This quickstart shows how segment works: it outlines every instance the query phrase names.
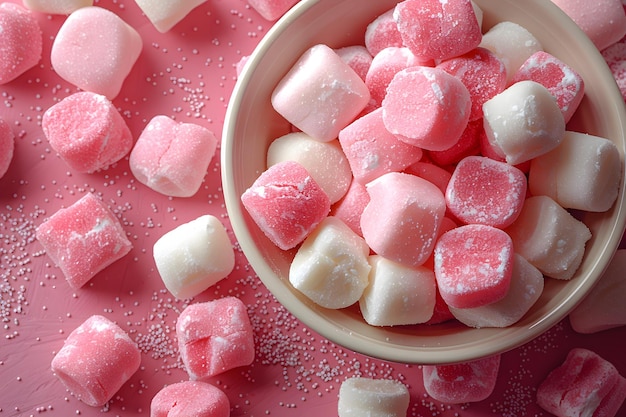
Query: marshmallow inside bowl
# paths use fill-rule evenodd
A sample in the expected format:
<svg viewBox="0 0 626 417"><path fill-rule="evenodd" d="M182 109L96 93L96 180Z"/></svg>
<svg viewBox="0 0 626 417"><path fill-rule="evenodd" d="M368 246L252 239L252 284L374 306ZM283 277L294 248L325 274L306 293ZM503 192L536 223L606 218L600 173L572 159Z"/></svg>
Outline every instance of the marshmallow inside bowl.
<svg viewBox="0 0 626 417"><path fill-rule="evenodd" d="M620 242L626 221L626 208L624 204L624 181L620 185L618 198L610 210L602 213L582 213L580 218L592 232L582 263L573 278L567 281L547 279L540 299L520 321L507 328L471 328L454 321L436 325L376 327L367 324L356 307L334 310L317 306L291 286L288 279L289 269L296 250L284 251L275 246L257 227L241 204L241 196L266 168L267 149L272 141L290 131L290 126L272 107L270 98L275 87L295 62L308 48L320 43L335 48L363 43L365 29L376 17L394 7L398 0L367 2L360 0L303 0L272 27L250 57L234 89L226 115L221 148L222 178L226 204L233 230L244 253L263 283L285 307L306 325L337 344L367 355L396 362L431 364L462 362L510 350L531 340L562 320L593 286L600 277ZM483 32L500 21L512 21L529 30L541 43L544 49L575 69L585 81L585 96L570 124L571 129L610 139L619 148L622 164L626 145L626 116L623 100L603 59L593 44L568 17L549 1L474 0L483 12Z"/></svg>

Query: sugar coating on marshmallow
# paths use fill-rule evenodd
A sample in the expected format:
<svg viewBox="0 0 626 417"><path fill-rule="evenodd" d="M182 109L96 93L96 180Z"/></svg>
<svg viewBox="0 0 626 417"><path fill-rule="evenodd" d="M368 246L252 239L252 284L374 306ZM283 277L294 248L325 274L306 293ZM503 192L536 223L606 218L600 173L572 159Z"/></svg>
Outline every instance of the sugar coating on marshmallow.
<svg viewBox="0 0 626 417"><path fill-rule="evenodd" d="M331 208L330 216L331 215L341 220L357 234L362 237L362 232L360 224L361 215L365 207L369 203L370 198L365 185L353 179L344 197Z"/></svg>
<svg viewBox="0 0 626 417"><path fill-rule="evenodd" d="M352 45L344 47L338 48L334 50L338 56L356 72L362 80L365 80L368 71L373 59L372 56L366 48L362 45Z"/></svg>
<svg viewBox="0 0 626 417"><path fill-rule="evenodd" d="M410 174L393 172L385 174L368 184L367 189L371 199L361 215L361 226L365 240L373 251L382 256L399 263L411 266L421 265L428 259L435 245L435 241L446 210L444 196L437 186L422 178Z"/></svg>
<svg viewBox="0 0 626 417"><path fill-rule="evenodd" d="M472 361L446 365L423 365L423 379L425 390L432 398L447 404L458 404L481 401L489 397L494 391L500 367L501 355L496 355Z"/></svg>
<svg viewBox="0 0 626 417"><path fill-rule="evenodd" d="M424 323L432 317L436 298L436 285L434 273L431 269L421 266L411 267L393 262L377 254L369 257L371 268L369 279L369 284L365 290L359 302L360 309L365 320L369 325L380 326L410 325Z"/></svg>
<svg viewBox="0 0 626 417"><path fill-rule="evenodd" d="M442 150L450 148L458 141L469 120L471 105L471 100L468 90L459 79L440 69L421 66L407 68L397 72L387 87L387 93L382 103L383 119L386 128L404 142L428 150Z"/></svg>
<svg viewBox="0 0 626 417"><path fill-rule="evenodd" d="M325 218L307 238L297 252L291 264L289 271L289 282L298 290L318 305L331 309L337 309L347 307L357 302L368 284L368 276L370 269L368 261L369 249L365 241L340 220L334 217L330 216Z"/></svg>
<svg viewBox="0 0 626 417"><path fill-rule="evenodd" d="M93 315L71 332L65 341L63 346L54 357L51 363L51 369L73 395L86 404L95 407L100 407L108 402L139 368L141 360L141 354L138 347L125 331L109 319L99 315Z"/></svg>
<svg viewBox="0 0 626 417"><path fill-rule="evenodd" d="M570 279L576 272L582 260L585 250L585 244L591 237L591 233L588 227L549 197L540 195L527 198L520 214L514 223L505 230L514 242L515 250L545 275L557 279Z"/></svg>
<svg viewBox="0 0 626 417"><path fill-rule="evenodd" d="M242 301L235 297L230 296L206 302L191 304L182 311L176 322L176 333L180 355L186 370L191 380L199 380L206 379L238 367L250 365L254 360L255 354L252 328L246 307Z"/></svg>
<svg viewBox="0 0 626 417"><path fill-rule="evenodd" d="M23 0L23 5L31 10L42 13L68 15L78 9L84 7L93 6L93 0Z"/></svg>
<svg viewBox="0 0 626 417"><path fill-rule="evenodd" d="M346 193L352 180L352 173L348 161L343 153L339 142L335 140L328 142L321 142L302 132L291 132L272 141L267 151L267 167L286 161L295 161L302 165L316 182L328 195L331 205L340 200Z"/></svg>
<svg viewBox="0 0 626 417"><path fill-rule="evenodd" d="M559 417L591 415L595 416L600 405L607 400L609 394L615 394L623 400L625 394L623 388L621 393L612 393L612 391L620 381L621 377L614 365L591 350L580 348L574 348L569 351L563 363L551 371L541 383L537 389L537 404L545 410ZM619 402L612 414L604 414L608 416L614 416L620 406Z"/></svg>
<svg viewBox="0 0 626 417"><path fill-rule="evenodd" d="M143 130L139 137L130 154L129 164L132 172L139 182L162 194L175 197L191 197L198 191L206 174L210 162L214 156L217 145L217 139L212 131L202 126L192 123L181 123L163 115L159 115L152 118Z"/></svg>
<svg viewBox="0 0 626 417"><path fill-rule="evenodd" d="M193 9L206 2L208 0L191 0L175 1L153 0L135 0L136 3L154 26L159 32L163 33L167 32L186 17Z"/></svg>
<svg viewBox="0 0 626 417"><path fill-rule="evenodd" d="M339 392L338 405L338 417L359 417L366 416L405 417L409 406L410 396L408 389L404 384L398 381L389 379L378 379L363 377L351 377L342 382Z"/></svg>
<svg viewBox="0 0 626 417"><path fill-rule="evenodd" d="M490 226L477 224L469 224L452 229L440 236L434 250L435 274L438 287L442 297L451 307L462 308L475 308L496 302L504 298L509 290L513 269L514 249L512 240L504 231Z"/></svg>
<svg viewBox="0 0 626 417"><path fill-rule="evenodd" d="M329 47L321 43L308 49L298 60L289 71L279 82L273 91L271 98L272 105L277 112L299 129L320 141L329 141L335 139L341 129L347 125L363 110L370 100L370 93L361 77Z"/></svg>
<svg viewBox="0 0 626 417"><path fill-rule="evenodd" d="M423 152L421 148L406 143L400 140L386 129L383 120L383 110L379 108L357 119L339 132L339 142L356 181L365 184L389 172L398 172L421 159Z"/></svg>
<svg viewBox="0 0 626 417"><path fill-rule="evenodd" d="M436 164L440 166L452 166L468 156L481 154L480 144L482 135L484 135L483 121L482 118L474 121L469 121L466 127L457 141L454 145L447 149L439 151L428 151L427 156Z"/></svg>
<svg viewBox="0 0 626 417"><path fill-rule="evenodd" d="M405 0L398 3L394 10L393 15L404 43L415 55L424 58L442 60L463 54L478 46L482 37L482 32L470 0Z"/></svg>
<svg viewBox="0 0 626 417"><path fill-rule="evenodd" d="M37 228L36 237L44 248L47 254L63 272L70 287L77 289L84 285L99 272L123 257L131 250L132 246L125 233L119 221L103 202L92 193L88 193L69 207L59 210Z"/></svg>
<svg viewBox="0 0 626 417"><path fill-rule="evenodd" d="M485 132L490 143L499 154L505 157L508 164L515 165L528 161L557 147L562 140L565 130L565 121L555 98L546 87L534 81L524 80L513 84L501 93L484 103L483 107Z"/></svg>
<svg viewBox="0 0 626 417"><path fill-rule="evenodd" d="M394 9L391 9L377 17L371 22L367 26L364 39L365 46L372 56L374 56L384 49L390 47L402 47L404 44L396 22L393 16Z"/></svg>
<svg viewBox="0 0 626 417"><path fill-rule="evenodd" d="M6 174L11 163L13 157L15 145L15 136L10 126L4 119L0 118L0 179Z"/></svg>
<svg viewBox="0 0 626 417"><path fill-rule="evenodd" d="M19 5L7 2L3 2L0 6L0 85L8 83L21 75L36 65L41 59L43 43L41 29L37 20L30 11Z"/></svg>
<svg viewBox="0 0 626 417"><path fill-rule="evenodd" d="M624 300L626 293L626 282L623 278L623 272L626 268L626 249L618 249L598 282L584 299L569 315L569 320L572 327L577 333L589 334L626 325L626 304Z"/></svg>
<svg viewBox="0 0 626 417"><path fill-rule="evenodd" d="M538 300L543 290L544 284L543 274L520 255L514 254L512 274L510 286L505 297L498 301L481 307L462 309L450 307L451 312L457 320L468 326L477 328L494 327L501 328L510 326L519 321Z"/></svg>
<svg viewBox="0 0 626 417"><path fill-rule="evenodd" d="M567 131L558 147L547 153L536 158L531 162L529 174L529 188L532 194L550 196L564 208L577 209L592 212L604 212L610 209L617 197L622 174L622 162L616 145L608 139L592 135L571 131Z"/></svg>
<svg viewBox="0 0 626 417"><path fill-rule="evenodd" d="M113 99L120 93L123 83L140 55L142 48L142 40L138 32L124 21L116 14L106 9L95 6L81 8L70 14L59 30L52 45L51 56L51 61L54 71L65 80L84 90L104 95L109 99Z"/></svg>
<svg viewBox="0 0 626 417"><path fill-rule="evenodd" d="M235 263L234 251L230 239L224 226L214 215L203 215L189 222L185 223L166 233L157 240L153 247L153 256L160 276L168 290L178 299L184 299L194 297L224 278L233 270Z"/></svg>
<svg viewBox="0 0 626 417"><path fill-rule="evenodd" d="M428 181L436 186L445 195L446 190L452 175L448 170L431 162L423 161L418 161L405 169L405 172L409 174L415 175Z"/></svg>
<svg viewBox="0 0 626 417"><path fill-rule="evenodd" d="M607 63L616 81L623 98L626 100L626 37L620 41L600 52Z"/></svg>
<svg viewBox="0 0 626 417"><path fill-rule="evenodd" d="M293 161L285 161L271 166L258 177L255 181L241 196L242 204L260 229L275 245L284 250L293 248L303 241L330 211L330 201L328 196L301 164Z"/></svg>
<svg viewBox="0 0 626 417"><path fill-rule="evenodd" d="M372 61L365 78L365 82L370 92L372 103L376 106L380 106L387 93L387 88L397 72L407 68L422 64L408 48L404 47L387 47L382 50L372 57Z"/></svg>
<svg viewBox="0 0 626 417"><path fill-rule="evenodd" d="M482 224L502 228L509 226L517 217L521 211L526 196L527 186L527 180L525 174L514 166L482 156L468 156L457 164L449 182L445 194L447 206L451 213L464 223Z"/></svg>
<svg viewBox="0 0 626 417"><path fill-rule="evenodd" d="M220 389L214 385L200 381L183 381L165 386L152 398L150 406L150 417L168 417L183 416L206 417L228 417L230 414L230 403L226 394Z"/></svg>
<svg viewBox="0 0 626 417"><path fill-rule="evenodd" d="M108 167L121 159L131 150L133 141L132 134L124 119L112 103L105 96L90 92L79 92L70 95L52 106L44 114L42 120L42 129L51 146L67 164L71 168L79 172L91 173Z"/></svg>
<svg viewBox="0 0 626 417"><path fill-rule="evenodd" d="M267 20L272 21L276 20L284 14L294 5L299 1L297 0L247 0L249 5L258 12L261 16Z"/></svg>

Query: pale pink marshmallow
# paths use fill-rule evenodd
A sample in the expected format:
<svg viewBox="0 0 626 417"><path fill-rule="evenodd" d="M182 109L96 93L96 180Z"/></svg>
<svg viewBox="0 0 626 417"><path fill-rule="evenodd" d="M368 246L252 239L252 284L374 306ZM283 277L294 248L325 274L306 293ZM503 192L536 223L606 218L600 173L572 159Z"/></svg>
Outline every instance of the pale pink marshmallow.
<svg viewBox="0 0 626 417"><path fill-rule="evenodd" d="M328 196L302 165L293 161L285 161L270 167L259 176L255 181L241 196L242 204L260 229L275 245L284 250L293 248L302 242L327 215L330 211L330 201Z"/></svg>
<svg viewBox="0 0 626 417"><path fill-rule="evenodd" d="M626 36L623 39L602 51L601 52L603 57L607 63L616 81L623 98L626 100Z"/></svg>
<svg viewBox="0 0 626 417"><path fill-rule="evenodd" d="M319 142L303 132L293 132L280 137L272 141L268 149L266 158L268 167L286 161L295 161L302 165L316 182L328 195L331 205L340 200L346 193L352 180L352 174L350 166L337 139L327 142Z"/></svg>
<svg viewBox="0 0 626 417"><path fill-rule="evenodd" d="M626 249L618 249L598 282L584 299L569 315L569 320L572 327L577 333L589 334L626 325L626 304L624 300L626 296L626 281L623 274L626 269Z"/></svg>
<svg viewBox="0 0 626 417"><path fill-rule="evenodd" d="M354 70L347 64L329 47L321 43L306 50L289 71L279 82L273 91L271 98L272 105L278 113L300 130L321 141L329 141L337 138L339 131L353 121L356 116L366 107L370 100L370 94L364 82Z"/></svg>
<svg viewBox="0 0 626 417"><path fill-rule="evenodd" d="M186 299L196 296L226 277L232 272L235 264L235 257L233 247L224 225L213 215L203 215L191 221L178 226L161 236L155 243L153 247L153 257L160 276L167 289L178 299Z"/></svg>
<svg viewBox="0 0 626 417"><path fill-rule="evenodd" d="M2 178L7 172L13 158L15 146L15 136L10 126L4 119L0 118L0 178Z"/></svg>
<svg viewBox="0 0 626 417"><path fill-rule="evenodd" d="M80 8L94 5L93 4L93 0L23 0L23 5L31 10L42 13L67 15Z"/></svg>
<svg viewBox="0 0 626 417"><path fill-rule="evenodd" d="M250 57L249 55L245 55L240 58L237 62L235 66L235 69L237 77L239 77L243 71L246 66L247 62L249 61Z"/></svg>
<svg viewBox="0 0 626 417"><path fill-rule="evenodd" d="M398 172L421 159L423 153L422 149L399 140L396 136L390 133L385 127L383 120L383 110L379 108L357 119L339 132L339 142L351 169L353 175L356 181L365 184L389 172Z"/></svg>
<svg viewBox="0 0 626 417"><path fill-rule="evenodd" d="M192 304L183 310L176 321L176 333L180 355L186 370L191 380L201 380L210 378L235 368L249 365L254 361L255 353L254 348L253 331L245 304L236 297L230 296L210 301Z"/></svg>
<svg viewBox="0 0 626 417"><path fill-rule="evenodd" d="M261 16L267 20L272 21L276 20L284 14L294 5L299 1L297 0L248 0L249 5L257 11Z"/></svg>
<svg viewBox="0 0 626 417"><path fill-rule="evenodd" d="M530 56L539 51L544 50L538 39L530 32L525 28L516 23L508 21L502 21L489 29L484 35L481 41L480 46L493 52L503 63L506 69L507 81L510 83L515 73Z"/></svg>
<svg viewBox="0 0 626 417"><path fill-rule="evenodd" d="M559 106L563 114L564 120L567 124L571 118L581 102L584 95L584 82L581 76L572 68L554 56L544 51L538 51L526 60L514 75L512 81L513 83L524 80L529 80L538 82L548 89L556 99Z"/></svg>
<svg viewBox="0 0 626 417"><path fill-rule="evenodd" d="M63 272L70 287L77 289L83 286L98 273L123 257L132 249L132 245L128 238L119 221L103 202L91 193L87 194L67 208L61 209L54 214L37 228L36 237L44 248L47 254Z"/></svg>
<svg viewBox="0 0 626 417"><path fill-rule="evenodd" d="M580 348L574 348L569 351L563 363L551 371L540 384L537 390L537 402L540 407L558 417L583 416L597 416L596 411L602 403L617 385L621 379L618 371L615 366L591 350ZM625 393L622 391L619 396L623 401Z"/></svg>
<svg viewBox="0 0 626 417"><path fill-rule="evenodd" d="M363 377L351 377L342 382L339 392L338 405L338 417L361 417L366 415L372 417L376 416L385 417L406 417L410 401L410 396L408 388L402 383L396 380L388 379L378 379Z"/></svg>
<svg viewBox="0 0 626 417"><path fill-rule="evenodd" d="M460 79L469 91L472 104L469 121L474 121L482 118L483 114L482 105L488 100L505 89L507 81L506 69L503 63L494 53L487 49L479 47L462 55L447 60L440 63L437 67Z"/></svg>
<svg viewBox="0 0 626 417"><path fill-rule="evenodd" d="M422 178L409 174L392 172L383 175L367 185L370 201L363 211L361 218L361 226L365 240L374 252L396 262L411 266L417 266L423 264L431 254L446 210L443 193L432 183Z"/></svg>
<svg viewBox="0 0 626 417"><path fill-rule="evenodd" d="M432 161L438 165L445 166L452 166L468 156L480 154L480 144L481 136L484 135L483 121L482 118L480 119L468 122L467 126L456 143L451 147L447 149L439 151L428 151L427 154Z"/></svg>
<svg viewBox="0 0 626 417"><path fill-rule="evenodd" d="M118 95L126 78L129 74L140 54L142 49L142 39L138 32L113 12L97 6L81 8L71 13L60 28L53 43L51 53L51 61L54 71L65 80L84 90L100 94L112 99Z"/></svg>
<svg viewBox="0 0 626 417"><path fill-rule="evenodd" d="M403 0L396 5L393 15L404 43L415 55L422 58L440 60L451 58L466 53L479 45L482 37L482 33L471 0L463 0L442 1L438 0Z"/></svg>
<svg viewBox="0 0 626 417"><path fill-rule="evenodd" d="M445 233L439 237L434 250L434 269L438 287L442 297L451 308L472 308L484 306L502 300L506 295L510 287L513 267L514 249L512 239L503 231L491 226L476 224L470 224L455 228Z"/></svg>
<svg viewBox="0 0 626 417"><path fill-rule="evenodd" d="M396 22L393 16L394 9L391 9L377 17L373 21L369 23L366 29L364 38L365 46L372 56L374 56L387 47L402 47L404 44Z"/></svg>
<svg viewBox="0 0 626 417"><path fill-rule="evenodd" d="M551 0L556 5L572 19L583 31L589 37L599 50L603 50L617 42L626 35L626 16L622 1L618 0L602 0L595 2L590 2L582 0Z"/></svg>
<svg viewBox="0 0 626 417"><path fill-rule="evenodd" d="M534 81L525 80L516 83L483 104L485 134L497 153L504 157L509 164L516 165L546 153L558 146L562 140L565 130L565 122L561 111L554 97L546 87Z"/></svg>
<svg viewBox="0 0 626 417"><path fill-rule="evenodd" d="M36 65L41 59L43 44L42 31L37 20L30 11L19 5L7 2L3 2L0 7L0 85L8 83L21 75Z"/></svg>
<svg viewBox="0 0 626 417"><path fill-rule="evenodd" d="M343 198L332 207L330 215L334 216L340 219L358 235L362 237L362 232L360 224L361 215L365 207L369 203L370 198L365 185L353 179L348 190Z"/></svg>
<svg viewBox="0 0 626 417"><path fill-rule="evenodd" d="M611 391L605 396L596 409L594 413L594 417L616 417L626 398L626 378L619 374L618 380Z"/></svg>
<svg viewBox="0 0 626 417"><path fill-rule="evenodd" d="M534 196L526 199L520 214L514 223L505 230L514 242L515 250L545 275L552 278L568 280L575 274L582 260L585 250L585 244L591 237L591 233L586 225L574 217L556 202L548 196Z"/></svg>
<svg viewBox="0 0 626 417"><path fill-rule="evenodd" d="M339 219L329 216L324 219L306 239L297 252L291 264L289 271L289 281L291 285L319 306L330 309L338 309L350 306L359 300L368 284L368 278L370 267L368 261L369 249L365 241Z"/></svg>
<svg viewBox="0 0 626 417"><path fill-rule="evenodd" d="M622 175L622 162L616 145L608 139L577 132L567 131L560 145L553 150L534 159L531 163L529 174L529 188L532 194L549 196L565 208L577 209L593 212L603 212L609 210L616 200Z"/></svg>
<svg viewBox="0 0 626 417"><path fill-rule="evenodd" d="M514 166L482 156L468 156L457 164L449 182L445 194L447 207L455 217L465 223L482 224L500 228L504 228L513 223L520 213L526 197L527 181L525 174Z"/></svg>
<svg viewBox="0 0 626 417"><path fill-rule="evenodd" d="M197 193L207 172L208 167L215 153L217 146L217 139L212 131L202 126L192 123L180 123L166 116L160 115L152 118L144 128L130 154L129 163L131 171L137 180L155 191L165 195L176 197L190 197Z"/></svg>
<svg viewBox="0 0 626 417"><path fill-rule="evenodd" d="M213 385L205 382L197 381L183 381L163 387L152 399L150 406L150 417L182 417L186 416L201 417L230 417L230 402L225 392Z"/></svg>
<svg viewBox="0 0 626 417"><path fill-rule="evenodd" d="M372 56L366 48L362 45L352 45L335 49L335 51L340 58L358 74L361 79L365 81L366 75L373 60Z"/></svg>
<svg viewBox="0 0 626 417"><path fill-rule="evenodd" d="M90 173L106 168L122 159L132 148L133 140L131 132L124 119L112 103L105 96L90 92L79 92L70 95L52 106L44 113L42 120L42 128L51 146L67 164L71 168L76 171Z"/></svg>
<svg viewBox="0 0 626 417"><path fill-rule="evenodd" d="M378 326L410 325L424 323L432 318L436 299L436 285L434 273L431 269L421 266L411 267L391 261L379 255L374 255L369 257L371 268L368 285L359 301L360 310L366 322L371 325Z"/></svg>
<svg viewBox="0 0 626 417"><path fill-rule="evenodd" d="M383 113L383 120L386 128L404 142L428 150L445 150L456 144L468 124L471 108L471 98L467 89L459 79L440 69L420 66L400 70L394 77L387 88L387 93L382 103Z"/></svg>
<svg viewBox="0 0 626 417"><path fill-rule="evenodd" d="M182 0L177 1L167 0L135 0L136 3L143 12L158 31L162 33L168 32L172 28L181 21L194 9L208 0Z"/></svg>
<svg viewBox="0 0 626 417"><path fill-rule="evenodd" d="M450 307L450 311L456 319L468 326L478 328L492 327L501 328L511 326L520 320L538 300L543 290L544 284L543 274L520 255L514 254L512 274L510 286L504 298L494 303L474 308L462 309Z"/></svg>
<svg viewBox="0 0 626 417"><path fill-rule="evenodd" d="M409 166L405 171L406 173L415 175L432 183L445 195L446 189L451 178L452 174L445 169L431 162L423 161L419 161Z"/></svg>
<svg viewBox="0 0 626 417"><path fill-rule="evenodd" d="M424 387L427 393L436 400L448 404L458 404L482 401L488 398L494 391L500 368L501 355L494 355L485 358L472 361L446 365L426 365L422 366Z"/></svg>
<svg viewBox="0 0 626 417"><path fill-rule="evenodd" d="M71 393L87 405L95 407L100 407L106 404L132 376L139 368L141 361L141 354L138 347L125 331L109 319L99 315L93 315L72 331L65 341L63 346L54 357L51 363L51 369Z"/></svg>

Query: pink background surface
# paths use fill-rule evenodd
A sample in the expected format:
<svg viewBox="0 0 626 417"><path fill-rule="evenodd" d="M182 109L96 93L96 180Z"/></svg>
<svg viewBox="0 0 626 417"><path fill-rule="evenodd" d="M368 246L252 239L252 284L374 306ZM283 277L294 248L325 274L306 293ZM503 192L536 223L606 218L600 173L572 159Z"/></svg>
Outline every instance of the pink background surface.
<svg viewBox="0 0 626 417"><path fill-rule="evenodd" d="M137 182L130 173L127 157L107 170L90 175L71 172L50 147L41 130L41 118L47 107L78 90L54 74L49 59L52 41L65 16L37 15L44 33L44 52L40 64L9 84L0 86L0 115L10 123L16 135L15 156L8 172L0 181L0 407L0 416L102 416L148 416L151 397L166 384L188 379L178 356L174 331L175 320L186 304L173 298L164 288L151 256L152 245L164 233L203 214L212 214L223 220L236 247L224 205L220 182L219 154L214 157L200 192L188 199L164 197ZM338 347L301 324L273 299L238 250L236 268L230 276L192 301L203 301L227 295L239 296L247 305L255 331L256 361L250 366L233 370L210 380L228 395L232 408L231 416L299 416L336 415L339 385L345 378L357 375L378 378L395 378L407 384L412 394L408 416L547 416L535 403L535 388L550 370L559 365L572 347L588 347L613 363L626 376L626 357L623 353L626 327L589 335L575 334L565 320L531 343L504 354L496 391L484 402L454 406L442 404L424 393L420 366L379 361ZM138 30L144 41L143 51L115 102L136 138L151 117L161 114L205 126L220 136L227 103L236 79L235 64L250 52L271 26L242 0L208 0L168 33L158 33L132 0L99 0L95 4L110 9ZM58 268L53 265L34 237L36 227L60 208L71 205L88 191L96 193L117 215L135 247L130 254L101 273L80 290L71 290ZM50 362L69 333L92 314L101 314L117 322L138 344L142 352L142 367L104 408L90 408L72 396L50 370Z"/></svg>

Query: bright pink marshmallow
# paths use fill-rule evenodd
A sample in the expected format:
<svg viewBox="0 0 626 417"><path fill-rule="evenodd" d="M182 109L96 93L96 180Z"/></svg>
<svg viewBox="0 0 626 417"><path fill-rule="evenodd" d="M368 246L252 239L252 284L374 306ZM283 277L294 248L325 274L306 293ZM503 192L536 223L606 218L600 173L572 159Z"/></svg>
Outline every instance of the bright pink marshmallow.
<svg viewBox="0 0 626 417"><path fill-rule="evenodd" d="M335 51L340 58L358 74L361 79L365 81L366 75L373 60L372 56L364 46L360 45L353 45L335 49Z"/></svg>
<svg viewBox="0 0 626 417"><path fill-rule="evenodd" d="M254 8L261 16L267 20L272 21L276 20L289 10L290 8L298 2L298 0L248 0L248 2L252 8Z"/></svg>
<svg viewBox="0 0 626 417"><path fill-rule="evenodd" d="M332 207L331 211L331 215L340 219L358 235L362 237L362 232L360 224L361 216L363 211L370 200L370 198L365 185L353 179L347 192L343 198Z"/></svg>
<svg viewBox="0 0 626 417"><path fill-rule="evenodd" d="M141 354L136 344L123 329L110 320L100 315L92 315L69 335L65 341L63 346L54 357L51 363L51 369L73 395L86 404L95 407L100 407L108 402L139 368L141 360Z"/></svg>
<svg viewBox="0 0 626 417"><path fill-rule="evenodd" d="M457 142L468 124L471 108L471 98L467 89L459 79L440 69L428 67L418 66L399 71L394 77L387 88L387 93L382 103L383 113L383 120L386 128L404 142L428 150L444 150L449 148Z"/></svg>
<svg viewBox="0 0 626 417"><path fill-rule="evenodd" d="M403 0L396 5L393 15L404 43L417 56L423 58L441 60L461 55L477 47L482 39L482 34L471 0L452 0L448 1L434 0Z"/></svg>
<svg viewBox="0 0 626 417"><path fill-rule="evenodd" d="M626 36L623 39L602 51L602 55L607 63L616 81L623 98L626 100Z"/></svg>
<svg viewBox="0 0 626 417"><path fill-rule="evenodd" d="M161 389L152 399L150 406L150 417L185 417L189 416L198 417L229 417L230 413L230 403L228 398L222 390L211 384L199 381L183 381L169 385Z"/></svg>
<svg viewBox="0 0 626 417"><path fill-rule="evenodd" d="M451 166L457 163L467 156L476 155L480 154L480 141L481 135L484 135L484 131L482 117L481 119L470 121L461 135L458 141L451 147L447 149L439 151L428 151L428 155L433 162L439 165L446 166Z"/></svg>
<svg viewBox="0 0 626 417"><path fill-rule="evenodd" d="M178 340L179 352L190 379L199 380L212 377L237 367L250 365L253 361L255 356L252 326L245 306L242 301L235 297L225 297L217 300L200 303L192 304L182 311L176 322L176 333Z"/></svg>
<svg viewBox="0 0 626 417"><path fill-rule="evenodd" d="M217 145L217 140L213 132L199 125L191 123L179 123L168 117L160 115L153 118L144 129L131 152L129 162L131 171L139 182L162 194L177 197L191 197L198 191L205 176L210 162L214 155Z"/></svg>
<svg viewBox="0 0 626 417"><path fill-rule="evenodd" d="M15 138L14 134L9 125L6 121L0 118L0 178L2 178L7 172L12 160L14 152L15 144Z"/></svg>
<svg viewBox="0 0 626 417"><path fill-rule="evenodd" d="M10 82L34 66L40 61L42 53L42 32L38 22L34 16L30 11L19 5L7 2L3 2L0 7L0 85Z"/></svg>
<svg viewBox="0 0 626 417"><path fill-rule="evenodd" d="M63 272L71 288L80 288L99 272L123 257L131 250L132 246L118 220L110 210L94 195L89 193L69 207L59 210L46 221L39 226L36 232L36 237L52 260Z"/></svg>
<svg viewBox="0 0 626 417"><path fill-rule="evenodd" d="M435 256L435 273L439 289L442 297L451 307L462 308L472 308L494 303L504 298L510 286L513 266L514 252L513 243L510 237L502 230L487 225L471 224L453 229L443 234L438 240L434 250Z"/></svg>
<svg viewBox="0 0 626 417"><path fill-rule="evenodd" d="M245 208L261 230L275 245L284 250L291 249L303 241L306 237L330 211L330 201L327 195L323 190L313 179L303 166L294 161L285 161L272 166L262 173L252 185L241 195L241 200Z"/></svg>
<svg viewBox="0 0 626 417"><path fill-rule="evenodd" d="M118 161L131 150L133 141L132 135L125 121L113 104L104 96L89 92L79 92L71 95L50 107L43 115L42 124L43 131L52 147L71 168L79 172L91 173L105 168Z"/></svg>
<svg viewBox="0 0 626 417"><path fill-rule="evenodd" d="M59 30L52 46L51 55L51 62L54 70L60 77L84 90L100 94L112 99L118 95L126 78L140 55L142 48L142 39L137 31L130 26L114 13L106 9L95 6L81 8L70 14Z"/></svg>
<svg viewBox="0 0 626 417"><path fill-rule="evenodd" d="M425 390L432 398L447 404L458 404L481 401L489 397L495 388L500 366L501 355L495 355L486 358L468 362L446 365L423 365L423 378Z"/></svg>
<svg viewBox="0 0 626 417"><path fill-rule="evenodd" d="M373 57L374 56L387 47L403 47L403 41L393 16L394 9L390 9L376 18L367 26L365 34L365 46Z"/></svg>

